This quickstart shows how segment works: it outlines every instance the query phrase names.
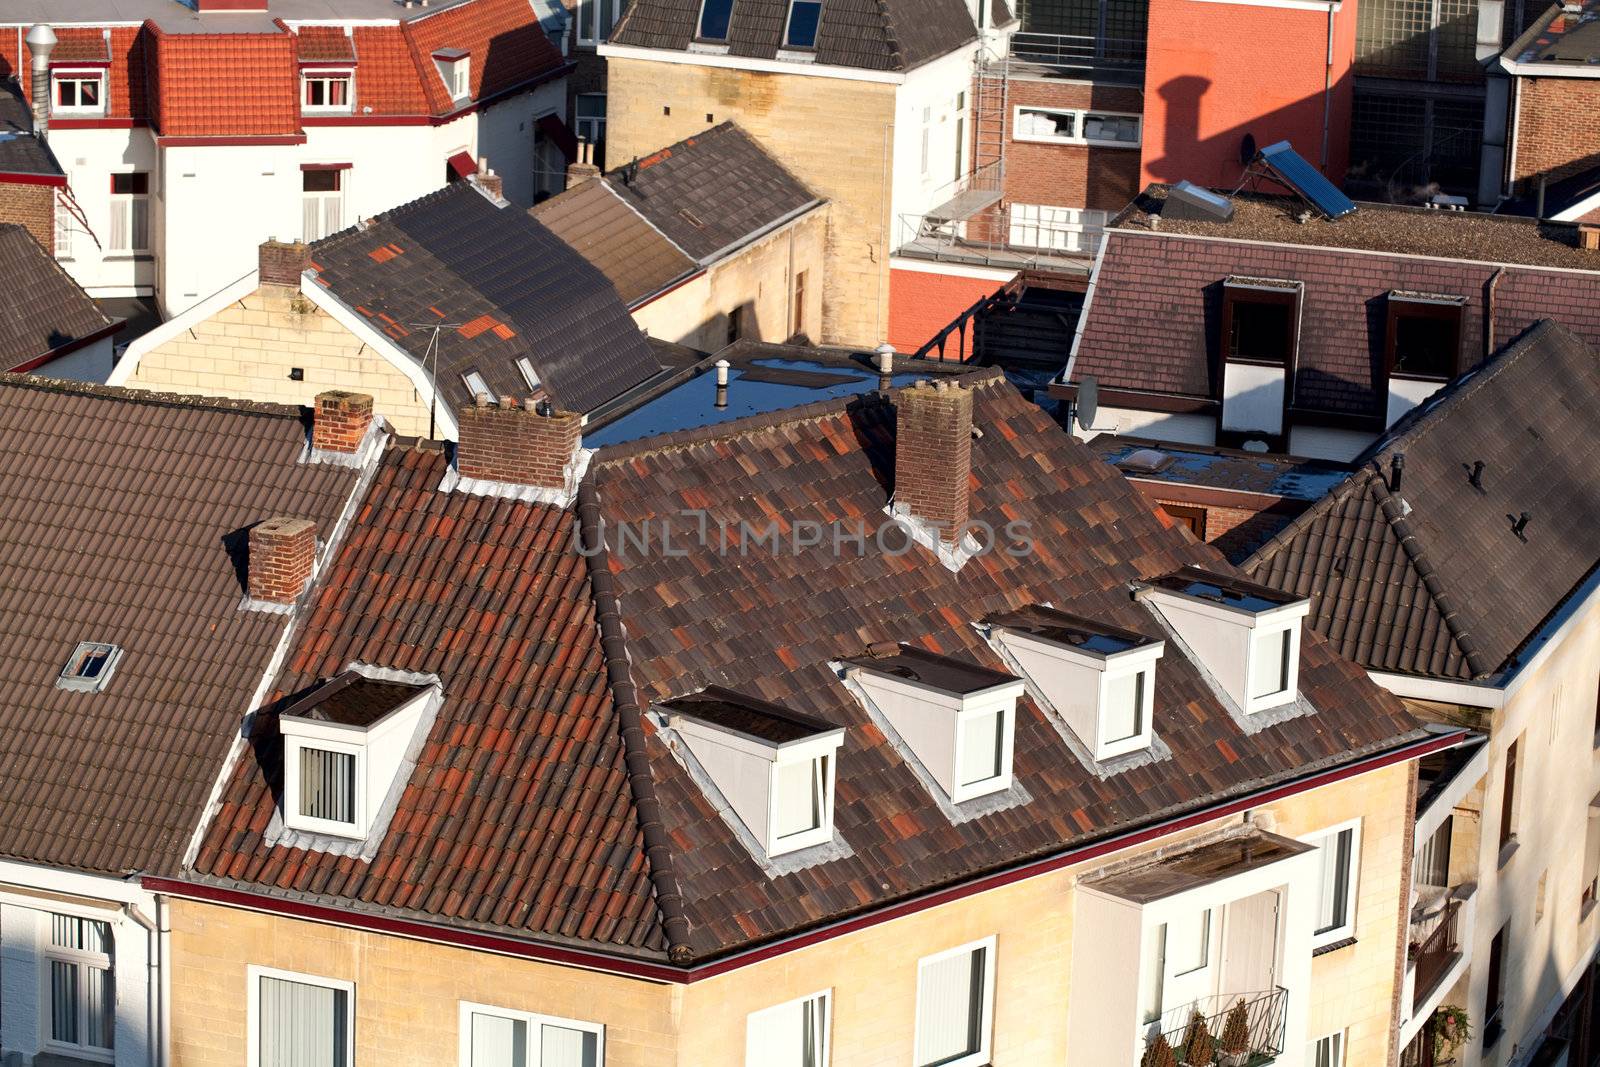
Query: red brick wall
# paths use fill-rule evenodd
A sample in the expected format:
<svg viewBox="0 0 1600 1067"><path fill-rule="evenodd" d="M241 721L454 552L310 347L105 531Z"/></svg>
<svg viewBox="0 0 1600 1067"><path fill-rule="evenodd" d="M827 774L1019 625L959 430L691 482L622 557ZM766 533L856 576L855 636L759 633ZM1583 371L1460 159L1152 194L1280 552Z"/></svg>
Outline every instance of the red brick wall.
<svg viewBox="0 0 1600 1067"><path fill-rule="evenodd" d="M888 342L900 353L913 353L980 299L998 291L1004 283L995 280L946 275L891 268ZM957 359L961 350L959 337L952 335L945 343L946 358ZM970 356L972 344L970 326L966 332L966 351Z"/></svg>
<svg viewBox="0 0 1600 1067"><path fill-rule="evenodd" d="M1148 46L1144 93L1143 182L1189 179L1203 185L1232 187L1240 179L1239 145L1248 132L1260 147L1287 138L1314 167L1321 161L1324 121L1324 86L1331 73L1328 176L1339 182L1347 170L1356 4L1347 2L1333 17L1333 68L1327 66L1328 16L1325 12L1197 0L1150 0Z"/></svg>
<svg viewBox="0 0 1600 1067"><path fill-rule="evenodd" d="M54 207L55 187L33 184L0 183L0 223L19 223L25 227L48 253L54 256Z"/></svg>
<svg viewBox="0 0 1600 1067"><path fill-rule="evenodd" d="M1600 80L1577 78L1525 78L1517 79L1516 139L1513 180L1518 183L1518 191L1531 192L1541 174L1551 181L1600 165L1600 123L1593 121L1593 116L1600 114Z"/></svg>
<svg viewBox="0 0 1600 1067"><path fill-rule="evenodd" d="M1140 153L1138 149L1053 144L1013 139L1016 106L1079 108L1134 114L1142 113L1142 94L1136 88L1016 78L1011 81L1007 133L1008 138L1004 189L1006 202L1116 211L1128 203L1140 189Z"/></svg>
<svg viewBox="0 0 1600 1067"><path fill-rule="evenodd" d="M463 477L559 489L565 485L566 470L580 442L582 416L575 413L557 411L547 416L530 409L534 402L519 404L511 398L502 398L499 404L484 402L458 410L459 434L456 465Z"/></svg>

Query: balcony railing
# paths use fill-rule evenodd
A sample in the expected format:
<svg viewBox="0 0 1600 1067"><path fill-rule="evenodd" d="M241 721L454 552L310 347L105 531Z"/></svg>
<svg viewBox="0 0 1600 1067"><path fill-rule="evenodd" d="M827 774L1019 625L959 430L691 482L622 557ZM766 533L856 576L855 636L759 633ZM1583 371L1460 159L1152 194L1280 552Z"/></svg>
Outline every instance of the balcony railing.
<svg viewBox="0 0 1600 1067"><path fill-rule="evenodd" d="M1425 1000L1450 969L1459 952L1459 942L1457 930L1461 901L1453 899L1446 904L1433 929L1414 949L1412 958L1415 969L1415 999Z"/></svg>
<svg viewBox="0 0 1600 1067"><path fill-rule="evenodd" d="M1284 1050L1288 991L1282 987L1266 992L1218 995L1202 999L1164 1017L1163 1024L1172 1025L1180 1013L1183 1020L1168 1031L1147 1035L1145 1062L1150 1062L1149 1049L1160 1035L1181 1058L1193 1013L1199 1011L1214 1044L1215 1062L1236 1067L1258 1067L1273 1062ZM1243 1041L1229 1046L1237 1034L1229 1034L1227 1028L1229 1018L1241 1004L1244 1010L1245 1031Z"/></svg>
<svg viewBox="0 0 1600 1067"><path fill-rule="evenodd" d="M1066 70L1110 71L1121 70L1132 72L1143 70L1146 54L1146 41L1141 38L1122 38L1018 32L1012 36L1009 49L1010 57L1016 60Z"/></svg>

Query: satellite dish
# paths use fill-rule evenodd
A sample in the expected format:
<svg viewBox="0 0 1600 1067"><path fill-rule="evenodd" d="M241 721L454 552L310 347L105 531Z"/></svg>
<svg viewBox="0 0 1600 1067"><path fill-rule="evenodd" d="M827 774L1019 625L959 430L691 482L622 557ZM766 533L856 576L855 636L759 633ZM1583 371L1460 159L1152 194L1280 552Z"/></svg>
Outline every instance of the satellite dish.
<svg viewBox="0 0 1600 1067"><path fill-rule="evenodd" d="M1252 133L1246 133L1241 140L1239 150L1239 161L1241 165L1249 166L1255 159L1258 152L1257 142Z"/></svg>
<svg viewBox="0 0 1600 1067"><path fill-rule="evenodd" d="M1075 419L1080 429L1090 432L1098 410L1098 384L1095 376L1085 376L1078 386L1075 410Z"/></svg>

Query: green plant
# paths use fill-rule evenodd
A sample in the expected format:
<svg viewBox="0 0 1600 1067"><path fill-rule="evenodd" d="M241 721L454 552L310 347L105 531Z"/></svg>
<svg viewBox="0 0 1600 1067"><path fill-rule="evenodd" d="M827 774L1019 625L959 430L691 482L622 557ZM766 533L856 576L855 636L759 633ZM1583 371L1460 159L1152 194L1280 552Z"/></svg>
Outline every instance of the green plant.
<svg viewBox="0 0 1600 1067"><path fill-rule="evenodd" d="M1175 1053L1164 1035L1158 1035L1147 1044L1145 1054L1141 1062L1141 1067L1178 1067Z"/></svg>
<svg viewBox="0 0 1600 1067"><path fill-rule="evenodd" d="M1434 1049L1436 1057L1451 1055L1472 1036L1470 1017L1465 1009L1457 1005L1442 1005L1435 1011L1432 1021L1432 1029L1434 1037Z"/></svg>
<svg viewBox="0 0 1600 1067"><path fill-rule="evenodd" d="M1191 1067L1209 1067L1215 1060L1215 1041L1209 1031L1205 1018L1196 1010L1192 1014L1185 1035L1183 1046L1183 1061Z"/></svg>
<svg viewBox="0 0 1600 1067"><path fill-rule="evenodd" d="M1247 1011L1245 1001L1241 997L1228 1013L1220 1040L1221 1051L1229 1055L1237 1056L1248 1052L1250 1043Z"/></svg>

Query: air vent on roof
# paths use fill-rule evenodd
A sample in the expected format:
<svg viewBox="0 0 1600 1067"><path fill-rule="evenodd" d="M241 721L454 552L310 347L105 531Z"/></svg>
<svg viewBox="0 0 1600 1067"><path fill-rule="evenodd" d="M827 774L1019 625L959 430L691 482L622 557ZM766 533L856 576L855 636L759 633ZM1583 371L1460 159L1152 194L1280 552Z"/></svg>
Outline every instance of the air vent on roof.
<svg viewBox="0 0 1600 1067"><path fill-rule="evenodd" d="M1162 216L1175 219L1221 222L1231 222L1234 216L1234 205L1225 197L1184 180L1171 187L1161 211Z"/></svg>

